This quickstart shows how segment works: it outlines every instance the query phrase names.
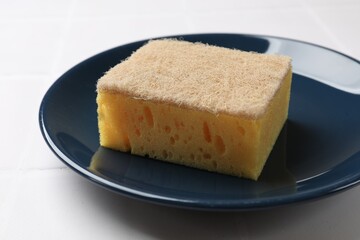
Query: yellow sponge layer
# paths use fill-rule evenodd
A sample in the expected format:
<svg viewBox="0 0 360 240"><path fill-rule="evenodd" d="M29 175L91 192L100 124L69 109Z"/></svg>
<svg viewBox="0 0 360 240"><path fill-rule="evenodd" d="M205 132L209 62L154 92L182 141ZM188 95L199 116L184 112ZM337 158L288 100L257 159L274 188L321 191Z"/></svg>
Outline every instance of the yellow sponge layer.
<svg viewBox="0 0 360 240"><path fill-rule="evenodd" d="M98 105L98 116L100 136L100 144L105 147L123 151L128 151L135 154L193 167L256 180L259 176L287 117L291 82L291 69L289 69L279 88L269 103L264 114L256 118L252 118L224 113L214 114L207 111L201 111L169 103L134 98L122 93L98 89L97 101Z"/></svg>

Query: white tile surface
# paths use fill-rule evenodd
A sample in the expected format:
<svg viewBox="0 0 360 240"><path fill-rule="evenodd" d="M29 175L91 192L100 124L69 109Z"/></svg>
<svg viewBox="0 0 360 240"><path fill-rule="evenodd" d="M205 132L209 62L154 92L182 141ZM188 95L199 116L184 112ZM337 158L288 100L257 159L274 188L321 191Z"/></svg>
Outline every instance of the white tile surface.
<svg viewBox="0 0 360 240"><path fill-rule="evenodd" d="M44 85L42 77L27 77L6 77L0 78L0 88L2 92L0 96L0 108L6 117L0 117L0 129L1 133L0 138L2 150L2 156L7 156L0 159L0 170L9 169L16 169L20 168L24 159L28 157L26 150L33 142L33 130L38 130L38 116L37 112L39 108L41 99L44 93L46 85Z"/></svg>
<svg viewBox="0 0 360 240"><path fill-rule="evenodd" d="M105 2L96 1L78 0L75 9L77 17L95 17L112 16L110 17L127 15L142 16L146 15L151 17L162 15L172 15L181 13L184 9L184 0L175 1L159 0L147 1L139 0L135 0L124 2L120 2L116 0L109 0Z"/></svg>
<svg viewBox="0 0 360 240"><path fill-rule="evenodd" d="M1 70L0 75L26 75L24 74L34 75L47 74L51 72L54 59L58 53L58 49L61 44L64 30L64 24L62 20L44 19L16 19L0 20L1 37L0 54Z"/></svg>
<svg viewBox="0 0 360 240"><path fill-rule="evenodd" d="M314 239L356 239L360 232L356 222L352 221L353 217L360 214L360 209L355 207L360 196L360 188L355 188L336 196L319 201L308 203L255 212L231 213L208 212L184 210L154 205L125 198L100 188L88 182L69 170L29 171L22 174L14 200L8 207L7 216L1 215L0 219L4 224L0 233L0 239L59 239L71 239L75 236L82 239L190 239L195 236L200 239L303 239L310 233ZM22 226L20 232L18 226Z"/></svg>
<svg viewBox="0 0 360 240"><path fill-rule="evenodd" d="M255 0L251 1L241 0L236 0L214 1L209 1L206 3L200 0L186 0L186 8L187 12L199 14L206 13L206 14L211 13L222 13L226 12L239 13L240 16L243 10L266 9L273 9L284 8L295 7L299 6L300 0L274 0L270 1L264 0Z"/></svg>
<svg viewBox="0 0 360 240"><path fill-rule="evenodd" d="M360 196L360 188L355 188L341 194L328 198L308 203L291 206L281 207L283 208L245 214L247 221L252 227L250 233L251 239L268 239L270 235L272 239L303 239L307 236L312 239L357 239L360 234L357 223L353 222L353 217L360 215L360 210L353 207Z"/></svg>
<svg viewBox="0 0 360 240"><path fill-rule="evenodd" d="M359 239L360 208L356 207L360 199L360 188L356 187L333 197L314 202L254 212L236 213L219 213L184 210L154 205L122 197L91 184L72 171L56 158L47 146L41 135L38 124L38 111L41 100L47 89L62 73L81 61L101 51L126 43L153 37L183 33L226 32L261 34L294 38L326 46L360 59L360 32L358 26L360 22L360 2L356 0L304 0L262 0L246 1L242 0L206 1L195 0L169 1L162 0L150 1L95 1L75 0L55 1L35 0L31 1L17 0L0 2L0 108L3 114L0 120L0 143L2 154L0 161L0 239L189 239L193 238L200 239Z"/></svg>
<svg viewBox="0 0 360 240"><path fill-rule="evenodd" d="M315 43L327 46L328 47L336 48L337 46L335 42L331 41L326 31L324 31L320 25L315 22L313 18L306 10L306 9L300 6L296 8L272 8L250 9L242 9L234 13L198 14L192 14L190 17L193 32L233 32L240 33L261 34L274 36L278 36L301 40ZM283 24L285 20L287 24Z"/></svg>
<svg viewBox="0 0 360 240"><path fill-rule="evenodd" d="M13 187L13 183L15 180L15 171L8 171L0 170L0 208L1 210L5 209L5 204L7 204L11 195L12 195Z"/></svg>
<svg viewBox="0 0 360 240"><path fill-rule="evenodd" d="M66 46L63 51L62 56L57 67L56 72L60 73L65 70L85 59L102 51L127 43L148 38L188 32L188 27L183 16L179 15L167 16L142 16L119 16L115 17L106 15L105 17L91 18L75 18L72 22L67 35L64 41Z"/></svg>
<svg viewBox="0 0 360 240"><path fill-rule="evenodd" d="M40 17L54 18L65 17L68 13L68 12L71 7L71 5L76 1L72 0L53 1L41 0L33 0L29 1L17 0L6 0L1 2L0 13L0 19L26 18L42 18Z"/></svg>
<svg viewBox="0 0 360 240"><path fill-rule="evenodd" d="M305 0L301 2L304 2L310 5L315 6L341 6L349 4L357 4L359 3L358 0Z"/></svg>

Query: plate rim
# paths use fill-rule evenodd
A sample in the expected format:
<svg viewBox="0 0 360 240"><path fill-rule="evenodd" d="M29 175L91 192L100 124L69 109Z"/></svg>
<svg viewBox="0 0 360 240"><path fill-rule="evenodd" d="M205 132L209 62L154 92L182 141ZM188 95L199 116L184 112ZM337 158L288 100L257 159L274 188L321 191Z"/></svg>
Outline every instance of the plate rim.
<svg viewBox="0 0 360 240"><path fill-rule="evenodd" d="M176 38L196 36L222 35L250 37L262 39L267 38L271 38L302 43L334 52L355 62L360 63L360 61L353 57L333 49L309 42L283 37L255 34L229 33L195 33L193 34L180 34L155 37L122 44L100 52L87 58L76 64L66 71L52 83L41 100L38 117L41 133L47 145L60 160L77 173L99 186L106 189L128 197L167 206L184 208L201 210L232 211L243 211L263 209L320 199L343 191L355 186L360 183L360 175L327 185L316 191L314 190L290 196L274 197L269 197L261 198L261 201L256 201L256 199L250 199L246 201L240 199L233 203L215 203L212 201L203 201L199 202L191 201L180 201L177 199L146 193L123 186L98 176L77 164L63 153L56 145L48 134L45 124L44 117L45 113L44 108L51 95L51 91L59 84L63 81L67 74L71 74L79 65L86 64L87 61L92 61L99 56L115 50L120 47L128 47L129 45L143 43L152 39L171 38ZM335 88L324 83L321 83L333 88ZM346 92L350 94L354 93Z"/></svg>

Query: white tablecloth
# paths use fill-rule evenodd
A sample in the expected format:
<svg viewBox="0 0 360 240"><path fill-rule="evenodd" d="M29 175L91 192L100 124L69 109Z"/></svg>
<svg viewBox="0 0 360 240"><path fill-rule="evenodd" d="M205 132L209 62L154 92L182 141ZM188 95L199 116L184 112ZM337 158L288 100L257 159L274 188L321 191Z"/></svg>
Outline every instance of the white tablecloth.
<svg viewBox="0 0 360 240"><path fill-rule="evenodd" d="M0 239L8 240L25 239L170 239L360 239L360 187L356 187L337 195L316 201L252 212L229 212L225 213L183 210L146 203L120 196L94 185L69 169L50 151L41 135L38 124L39 105L45 92L60 75L79 62L99 52L122 44L147 38L174 34L215 32L264 34L298 39L332 48L360 60L360 0L304 0L300 1L272 0L239 1L235 0L210 1L188 0L171 1L159 0L151 1L139 0L119 1L115 0L103 1L69 0L55 1L37 0L27 1L9 1L0 2L0 106L1 112L0 125L1 129L0 140L2 156L0 160Z"/></svg>

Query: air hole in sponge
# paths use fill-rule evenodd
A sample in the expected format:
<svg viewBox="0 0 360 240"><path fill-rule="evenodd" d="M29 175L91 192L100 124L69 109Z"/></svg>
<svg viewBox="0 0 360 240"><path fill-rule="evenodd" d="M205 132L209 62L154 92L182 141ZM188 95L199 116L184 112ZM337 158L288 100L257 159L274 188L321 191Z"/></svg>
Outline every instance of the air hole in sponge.
<svg viewBox="0 0 360 240"><path fill-rule="evenodd" d="M135 129L135 133L139 138L141 135L141 133L139 129L137 128Z"/></svg>
<svg viewBox="0 0 360 240"><path fill-rule="evenodd" d="M172 137L170 137L170 144L173 145L175 144L175 139Z"/></svg>
<svg viewBox="0 0 360 240"><path fill-rule="evenodd" d="M210 143L212 139L211 140L211 135L209 127L206 121L205 123L204 121L203 126L203 130L204 138L206 142Z"/></svg>
<svg viewBox="0 0 360 240"><path fill-rule="evenodd" d="M176 119L174 120L176 129L180 129L180 124L178 120Z"/></svg>
<svg viewBox="0 0 360 240"><path fill-rule="evenodd" d="M211 159L211 155L207 153L203 154L204 159Z"/></svg>
<svg viewBox="0 0 360 240"><path fill-rule="evenodd" d="M166 133L170 133L171 131L171 127L167 126L164 127L166 128L164 128Z"/></svg>
<svg viewBox="0 0 360 240"><path fill-rule="evenodd" d="M223 154L224 153L226 148L224 143L222 137L221 137L217 135L215 137L215 147L217 151L219 154Z"/></svg>
<svg viewBox="0 0 360 240"><path fill-rule="evenodd" d="M144 107L144 112L146 121L149 126L152 127L154 126L153 116L151 111L149 107Z"/></svg>
<svg viewBox="0 0 360 240"><path fill-rule="evenodd" d="M214 169L217 169L217 162L216 161L212 161L212 166L213 164Z"/></svg>
<svg viewBox="0 0 360 240"><path fill-rule="evenodd" d="M166 159L168 156L168 154L166 150L163 150L162 153L163 158Z"/></svg>
<svg viewBox="0 0 360 240"><path fill-rule="evenodd" d="M245 135L245 129L243 127L239 126L238 125L238 130L239 132L242 136Z"/></svg>
<svg viewBox="0 0 360 240"><path fill-rule="evenodd" d="M138 120L139 122L143 122L144 118L144 116L140 115L139 117L138 115Z"/></svg>

